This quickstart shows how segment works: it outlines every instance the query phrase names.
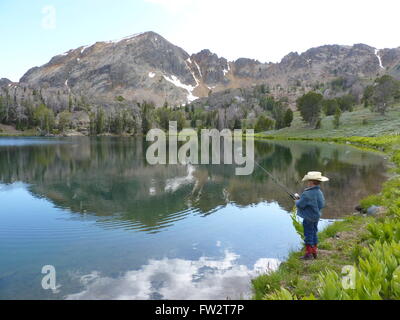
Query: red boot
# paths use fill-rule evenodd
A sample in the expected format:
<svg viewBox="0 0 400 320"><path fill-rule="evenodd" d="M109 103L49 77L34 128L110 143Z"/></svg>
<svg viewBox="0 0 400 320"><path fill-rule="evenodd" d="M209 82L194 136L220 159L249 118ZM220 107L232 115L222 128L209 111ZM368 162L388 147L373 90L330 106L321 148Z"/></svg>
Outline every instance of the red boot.
<svg viewBox="0 0 400 320"><path fill-rule="evenodd" d="M311 245L306 245L305 254L305 255L299 258L302 260L309 260L313 259L313 249Z"/></svg>
<svg viewBox="0 0 400 320"><path fill-rule="evenodd" d="M313 245L315 246L312 246L312 254L314 259L317 259L317 255L318 249L317 245Z"/></svg>

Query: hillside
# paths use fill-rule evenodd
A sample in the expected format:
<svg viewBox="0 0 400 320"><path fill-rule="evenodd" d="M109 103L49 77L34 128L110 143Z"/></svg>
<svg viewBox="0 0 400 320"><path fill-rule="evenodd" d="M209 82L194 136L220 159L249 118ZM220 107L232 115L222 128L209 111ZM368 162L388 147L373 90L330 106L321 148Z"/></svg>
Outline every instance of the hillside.
<svg viewBox="0 0 400 320"><path fill-rule="evenodd" d="M303 121L300 116L299 112L295 112L293 121L291 127L278 130L268 131L262 134L271 135L278 137L319 138L344 137L359 136L371 137L380 136L388 134L400 134L400 105L397 105L389 110L386 115L381 115L377 113L374 113L362 106L357 106L353 112L344 112L340 120L340 126L336 130L333 125L333 116L327 116L322 118L322 125L321 129L310 129Z"/></svg>

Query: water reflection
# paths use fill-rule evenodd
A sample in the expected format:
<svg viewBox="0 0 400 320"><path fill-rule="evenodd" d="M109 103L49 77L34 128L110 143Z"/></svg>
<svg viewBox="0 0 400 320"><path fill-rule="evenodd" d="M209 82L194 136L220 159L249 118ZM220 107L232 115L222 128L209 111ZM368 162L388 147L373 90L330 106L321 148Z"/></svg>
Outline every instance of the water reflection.
<svg viewBox="0 0 400 320"><path fill-rule="evenodd" d="M203 257L197 260L171 259L165 258L161 260L151 260L139 270L129 271L116 278L107 277L96 271L82 276L76 276L83 288L80 292L67 295L65 299L106 300L114 299L119 300L142 300L155 299L178 300L200 300L243 299L249 299L251 295L250 280L258 275L277 269L280 260L263 258L258 260L251 268L237 263L239 256L231 251L226 250L223 257L219 259Z"/></svg>
<svg viewBox="0 0 400 320"><path fill-rule="evenodd" d="M262 170L256 167L252 176L235 176L235 167L231 165L170 166L166 165L149 166L144 158L146 144L142 139L120 138L70 138L43 144L21 143L3 143L0 149L0 181L8 184L19 181L29 184L29 191L37 197L44 197L60 207L77 213L108 217L98 222L106 227L119 227L150 232L157 232L190 214L208 215L229 203L242 207L264 202L278 202L281 207L288 211L292 209L293 203ZM361 198L369 194L377 192L385 178L385 163L381 155L361 151L350 147L319 143L297 142L256 142L256 161L271 172L293 191L301 191L302 187L299 182L306 171L318 169L331 178L331 182L323 185L328 205L324 213L324 218L338 218L350 212Z"/></svg>
<svg viewBox="0 0 400 320"><path fill-rule="evenodd" d="M235 167L229 165L149 166L144 159L146 145L141 139L123 138L69 138L63 139L0 139L0 297L6 299L63 299L129 299L218 299L248 297L250 278L283 260L291 249L297 249L301 242L292 225L288 212L294 204L261 169L257 168L251 176L235 176ZM385 178L385 162L379 154L360 151L347 146L301 142L258 142L256 146L256 160L294 191L300 191L302 187L298 182L306 171L318 168L332 180L323 186L328 203L324 213L324 218L338 218L351 211L360 198L378 191ZM41 286L41 268L48 264L55 265L57 272L57 282L61 285L56 292L44 291ZM328 221L322 220L319 227L326 225Z"/></svg>

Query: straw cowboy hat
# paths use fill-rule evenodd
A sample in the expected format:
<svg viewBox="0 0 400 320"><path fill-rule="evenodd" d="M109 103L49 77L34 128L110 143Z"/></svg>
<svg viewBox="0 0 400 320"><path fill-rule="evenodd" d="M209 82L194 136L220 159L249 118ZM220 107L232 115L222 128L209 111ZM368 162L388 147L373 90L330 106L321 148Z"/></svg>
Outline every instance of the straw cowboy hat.
<svg viewBox="0 0 400 320"><path fill-rule="evenodd" d="M317 181L324 182L329 181L329 178L322 176L322 174L323 173L319 172L312 171L307 173L302 180L303 182L306 181L312 180L313 181Z"/></svg>

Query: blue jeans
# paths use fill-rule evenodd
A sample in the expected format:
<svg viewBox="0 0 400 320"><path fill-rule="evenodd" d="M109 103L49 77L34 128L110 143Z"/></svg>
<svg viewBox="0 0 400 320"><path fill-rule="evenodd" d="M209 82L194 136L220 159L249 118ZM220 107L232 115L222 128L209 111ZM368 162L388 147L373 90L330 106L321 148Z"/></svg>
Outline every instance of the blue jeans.
<svg viewBox="0 0 400 320"><path fill-rule="evenodd" d="M309 220L305 219L303 219L304 237L305 238L304 240L306 245L312 245L310 246L317 245L318 243L318 235L317 237L318 229L318 220L317 222L313 222Z"/></svg>

